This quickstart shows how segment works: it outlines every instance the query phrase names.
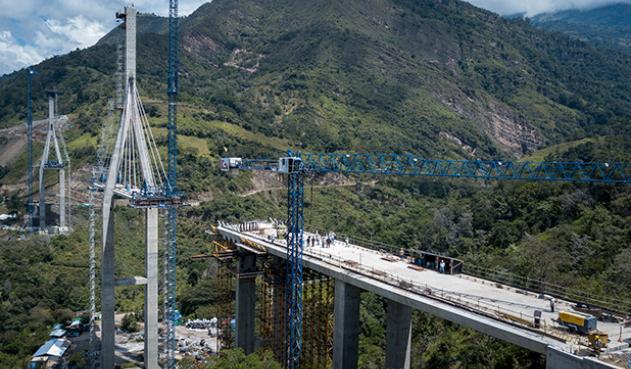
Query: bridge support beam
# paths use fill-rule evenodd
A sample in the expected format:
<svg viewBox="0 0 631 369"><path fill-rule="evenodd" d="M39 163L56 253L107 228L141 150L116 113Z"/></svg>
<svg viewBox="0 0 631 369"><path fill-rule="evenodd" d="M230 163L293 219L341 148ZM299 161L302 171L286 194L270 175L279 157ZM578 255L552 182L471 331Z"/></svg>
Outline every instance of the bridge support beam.
<svg viewBox="0 0 631 369"><path fill-rule="evenodd" d="M411 326L412 308L392 300L387 300L386 340L385 365L386 369L410 369L411 343Z"/></svg>
<svg viewBox="0 0 631 369"><path fill-rule="evenodd" d="M237 267L236 309L236 346L244 350L247 355L253 353L255 349L255 336L256 278L257 273L256 264L256 254L247 254L239 257Z"/></svg>
<svg viewBox="0 0 631 369"><path fill-rule="evenodd" d="M159 278L158 273L158 208L150 208L146 209L145 238L145 270L146 276L144 314L145 321L144 330L144 357L145 369L159 369L158 360L158 282Z"/></svg>
<svg viewBox="0 0 631 369"><path fill-rule="evenodd" d="M344 282L338 279L335 283L334 312L334 330L333 353L333 369L357 369L358 361L358 343L360 327L359 315L360 299L360 289Z"/></svg>
<svg viewBox="0 0 631 369"><path fill-rule="evenodd" d="M114 242L115 212L112 211L102 220L108 225L104 227L106 234L104 235L101 268L102 284L101 291L101 368L106 369L114 369L114 363L115 325L115 244Z"/></svg>
<svg viewBox="0 0 631 369"><path fill-rule="evenodd" d="M560 350L549 345L546 355L546 369L565 369L569 368L576 369L614 369L619 367L599 361L595 358L591 357L581 357Z"/></svg>

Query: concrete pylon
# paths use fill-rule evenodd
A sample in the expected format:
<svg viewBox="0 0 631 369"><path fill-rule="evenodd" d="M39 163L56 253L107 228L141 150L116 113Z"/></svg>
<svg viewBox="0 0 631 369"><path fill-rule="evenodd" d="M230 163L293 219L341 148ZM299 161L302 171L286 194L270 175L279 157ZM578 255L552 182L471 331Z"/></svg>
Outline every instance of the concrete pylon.
<svg viewBox="0 0 631 369"><path fill-rule="evenodd" d="M59 170L59 230L66 230L66 206L65 202L66 198L65 161L62 156L59 142L56 131L55 106L55 102L57 93L54 91L48 91L49 119L47 134L39 169L39 193L40 203L39 210L40 232L47 232L46 215L46 200L45 177L45 170L50 169ZM51 143L55 152L56 162L50 162L50 153Z"/></svg>
<svg viewBox="0 0 631 369"><path fill-rule="evenodd" d="M357 369L358 363L358 347L360 327L359 315L360 299L360 289L344 282L336 279L335 284L334 309L334 330L333 353L333 369Z"/></svg>
<svg viewBox="0 0 631 369"><path fill-rule="evenodd" d="M386 352L385 365L386 369L409 369L411 364L410 358L411 356L411 326L412 308L394 301L388 299L387 303L386 340Z"/></svg>
<svg viewBox="0 0 631 369"><path fill-rule="evenodd" d="M126 39L126 92L124 108L109 166L107 179L104 189L102 212L103 222L102 287L102 324L101 369L114 369L115 319L115 288L116 284L115 267L114 215L113 210L115 193L122 163L129 158L124 158L125 149L134 146L137 150L131 159L138 161L142 177L140 181L148 188L153 189L156 185L153 169L151 168L150 155L140 119L136 86L136 10L132 7L126 7L124 13L118 13L117 17L125 19ZM145 270L146 274L145 295L145 369L158 369L158 217L158 208L146 208L145 213Z"/></svg>
<svg viewBox="0 0 631 369"><path fill-rule="evenodd" d="M247 254L239 257L237 265L236 311L236 346L244 350L247 355L253 353L255 349L255 324L256 302L256 254Z"/></svg>
<svg viewBox="0 0 631 369"><path fill-rule="evenodd" d="M145 245L146 249L145 258L146 274L147 284L145 285L144 332L144 356L145 368L159 368L158 363L158 337L157 333L158 321L158 220L158 208L146 209L146 220Z"/></svg>

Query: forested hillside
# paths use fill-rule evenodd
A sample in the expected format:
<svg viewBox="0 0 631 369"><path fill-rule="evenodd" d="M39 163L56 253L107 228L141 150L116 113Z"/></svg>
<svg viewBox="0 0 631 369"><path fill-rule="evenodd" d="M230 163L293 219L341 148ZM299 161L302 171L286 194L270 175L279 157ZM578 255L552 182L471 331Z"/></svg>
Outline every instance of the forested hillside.
<svg viewBox="0 0 631 369"><path fill-rule="evenodd" d="M532 24L542 29L552 31L564 33L578 39L612 48L617 48L631 52L631 4L625 4L621 3L582 10L569 10L552 13L539 14L531 19Z"/></svg>
<svg viewBox="0 0 631 369"><path fill-rule="evenodd" d="M182 20L179 125L179 186L200 204L180 211L178 237L178 301L185 316L207 318L219 291L207 261L190 261L190 256L208 251L210 239L204 232L216 220L244 220L256 217L285 217L284 192L267 188L281 185L245 173L225 175L218 172L218 159L223 155L273 158L289 148L306 151L379 151L410 152L436 158L517 158L541 160L631 161L631 89L631 55L607 50L558 34L545 33L520 20L507 20L458 0L214 0ZM307 227L384 242L395 246L432 250L463 258L466 263L561 285L599 296L631 300L631 191L621 187L527 183L485 183L474 181L355 177L343 179L309 178L306 202ZM85 208L77 210L77 229L69 236L18 241L16 233L0 233L0 368L18 368L45 336L49 325L87 306L87 289ZM35 117L45 117L44 89L54 86L61 91L58 107L71 121L65 132L78 186L73 195L82 202L89 165L94 162L101 129L115 124L117 111L112 108L116 83L118 28L92 47L48 60L35 67ZM414 368L542 368L542 357L419 313L414 322ZM148 16L139 18L138 83L158 144L166 144L166 37L163 18ZM361 369L383 368L383 301L366 293L362 302ZM118 268L130 275L141 269L142 242L137 231L142 221L137 211L121 208L117 219ZM25 107L26 74L23 70L0 78L0 129L23 123ZM24 178L26 154L21 152L0 169L1 210L15 210L24 215ZM139 289L127 288L119 290L119 310L139 312L143 300ZM0 137L0 151L11 138ZM338 186L341 182L358 183L349 187Z"/></svg>

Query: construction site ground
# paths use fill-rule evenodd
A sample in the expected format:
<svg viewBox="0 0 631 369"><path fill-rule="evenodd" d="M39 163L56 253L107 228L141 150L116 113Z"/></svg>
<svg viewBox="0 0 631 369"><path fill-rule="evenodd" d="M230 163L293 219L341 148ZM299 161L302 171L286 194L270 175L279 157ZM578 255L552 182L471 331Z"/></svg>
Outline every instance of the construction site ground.
<svg viewBox="0 0 631 369"><path fill-rule="evenodd" d="M116 325L117 327L115 352L116 358L116 364L129 366L135 364L137 368L143 368L143 354L144 350L143 325L139 323L137 332L131 333L124 332L119 329L125 314L115 314ZM208 330L202 329L190 329L180 325L176 327L176 338L177 342L176 357L179 360L186 356L216 354L218 350L218 346L217 337L208 335ZM87 349L88 343L88 336L85 332L81 337L81 341L82 349ZM100 321L97 320L96 334L99 341L100 339ZM161 338L160 343L160 353L162 354L164 347L164 343ZM159 330L164 331L164 327L161 323Z"/></svg>

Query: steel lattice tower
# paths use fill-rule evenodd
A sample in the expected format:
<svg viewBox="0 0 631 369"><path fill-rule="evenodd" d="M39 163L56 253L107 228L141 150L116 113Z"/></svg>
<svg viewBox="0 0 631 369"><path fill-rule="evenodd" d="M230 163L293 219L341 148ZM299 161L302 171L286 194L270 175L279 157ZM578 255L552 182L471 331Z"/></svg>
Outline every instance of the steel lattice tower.
<svg viewBox="0 0 631 369"><path fill-rule="evenodd" d="M286 311L288 312L286 325L287 369L298 369L300 365L300 359L302 348L303 271L303 244L304 222L304 179L302 163L299 167L290 172L288 178L288 197L287 248Z"/></svg>
<svg viewBox="0 0 631 369"><path fill-rule="evenodd" d="M27 209L29 220L29 231L31 234L34 230L34 213L32 196L33 192L33 160L32 137L32 76L36 73L33 69L29 68L27 73L27 154L28 158L27 169Z"/></svg>
<svg viewBox="0 0 631 369"><path fill-rule="evenodd" d="M168 195L177 195L177 174L176 170L177 158L177 104L178 82L178 30L179 26L178 13L178 0L169 0L169 35L168 58L168 152ZM176 238L177 222L177 211L176 206L169 206L168 211L167 223L166 276L167 337L166 344L167 368L176 369L175 353L176 343L175 336L176 292L176 271L177 243Z"/></svg>

